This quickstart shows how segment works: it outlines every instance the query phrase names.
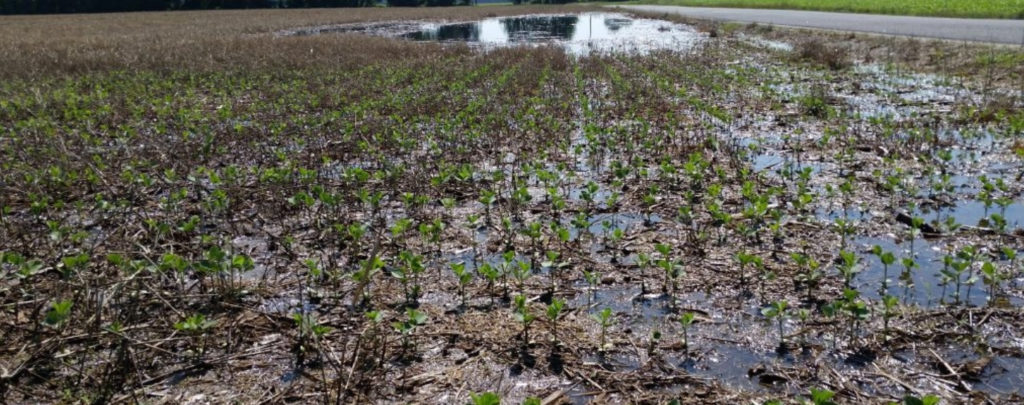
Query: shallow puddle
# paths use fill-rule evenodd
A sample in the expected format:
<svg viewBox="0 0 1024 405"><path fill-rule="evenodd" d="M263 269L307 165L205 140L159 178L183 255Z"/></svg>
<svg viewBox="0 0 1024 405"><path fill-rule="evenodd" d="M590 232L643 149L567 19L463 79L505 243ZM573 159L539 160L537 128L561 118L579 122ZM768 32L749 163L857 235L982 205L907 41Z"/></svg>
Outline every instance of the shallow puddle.
<svg viewBox="0 0 1024 405"><path fill-rule="evenodd" d="M1020 227L1024 222L1024 204L1020 201L1013 201L1004 207L994 202L988 204L978 200L958 201L954 207L944 207L920 210L919 214L929 222L936 223L945 223L948 218L953 218L957 224L972 226L979 226L987 228L998 228L1003 227L1008 230ZM995 213L1004 220L1006 224L1001 224L992 217Z"/></svg>
<svg viewBox="0 0 1024 405"><path fill-rule="evenodd" d="M947 255L956 256L954 247L920 238L915 239L912 246L909 240L898 242L888 238L863 237L853 240L853 244L864 268L856 276L853 283L863 297L878 301L883 296L882 287L882 279L888 279L887 294L897 297L901 302L914 304L924 307L933 307L946 303L960 302L975 306L985 306L989 305L1004 306L1008 304L1018 308L1022 303L1018 297L1008 297L1008 302L1000 296L998 300L993 300L982 282L980 272L976 268L973 274L978 279L972 285L966 282L972 277L969 270L960 275L959 299L956 279L945 279L943 273L945 267L943 258ZM895 262L886 269L878 256L871 253L873 246L880 246L883 252L891 252L895 257ZM903 259L913 257L916 266L909 269L902 263ZM978 267L985 257L979 257L974 264ZM992 261L998 268L1006 263Z"/></svg>

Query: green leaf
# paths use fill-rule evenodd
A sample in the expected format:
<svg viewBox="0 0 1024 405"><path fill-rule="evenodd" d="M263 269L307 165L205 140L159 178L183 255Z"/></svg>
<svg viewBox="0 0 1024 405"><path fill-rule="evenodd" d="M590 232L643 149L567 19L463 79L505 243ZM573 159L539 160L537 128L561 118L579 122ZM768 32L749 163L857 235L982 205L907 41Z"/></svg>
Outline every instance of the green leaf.
<svg viewBox="0 0 1024 405"><path fill-rule="evenodd" d="M918 397L911 395L906 395L903 400L903 405L936 405L940 402L940 398L934 395L927 395L923 397Z"/></svg>
<svg viewBox="0 0 1024 405"><path fill-rule="evenodd" d="M55 327L62 325L70 316L72 305L72 300L61 300L63 301L58 301L51 304L51 309L45 314L44 322L48 325Z"/></svg>
<svg viewBox="0 0 1024 405"><path fill-rule="evenodd" d="M500 397L496 394L492 392L486 392L481 394L471 393L470 395L473 405L500 405L501 401Z"/></svg>
<svg viewBox="0 0 1024 405"><path fill-rule="evenodd" d="M835 395L832 391L825 389L820 389L812 388L811 392L811 396L812 400L815 405L835 405L831 400Z"/></svg>
<svg viewBox="0 0 1024 405"><path fill-rule="evenodd" d="M561 312L563 308L565 301L560 299L554 298L547 308L547 317L553 321L557 319Z"/></svg>
<svg viewBox="0 0 1024 405"><path fill-rule="evenodd" d="M680 321L680 322L684 328L686 328L690 326L693 322L695 318L695 313L691 312L686 312L681 316Z"/></svg>

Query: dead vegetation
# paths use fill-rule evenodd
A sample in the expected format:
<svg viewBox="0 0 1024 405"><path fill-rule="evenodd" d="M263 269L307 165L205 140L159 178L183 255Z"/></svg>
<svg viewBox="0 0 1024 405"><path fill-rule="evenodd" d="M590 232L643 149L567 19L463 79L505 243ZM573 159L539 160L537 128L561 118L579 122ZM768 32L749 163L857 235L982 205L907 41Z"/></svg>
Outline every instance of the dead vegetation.
<svg viewBox="0 0 1024 405"><path fill-rule="evenodd" d="M515 7L466 7L446 8L440 11L422 8L282 10L248 10L149 12L122 14L92 14L0 17L0 58L4 65L0 77L11 78L51 77L56 75L100 73L116 70L169 72L178 71L271 70L313 67L328 68L349 68L387 59L428 59L439 52L439 48L359 36L355 39L337 35L294 37L272 35L278 31L297 28L372 21L438 19L453 21L477 19L487 16L586 10L584 6L549 7L519 6Z"/></svg>
<svg viewBox="0 0 1024 405"><path fill-rule="evenodd" d="M801 42L796 45L796 50L794 57L800 61L815 63L826 67L833 70L837 70L850 67L852 63L847 51L840 46L835 44L831 44L817 38L813 38Z"/></svg>

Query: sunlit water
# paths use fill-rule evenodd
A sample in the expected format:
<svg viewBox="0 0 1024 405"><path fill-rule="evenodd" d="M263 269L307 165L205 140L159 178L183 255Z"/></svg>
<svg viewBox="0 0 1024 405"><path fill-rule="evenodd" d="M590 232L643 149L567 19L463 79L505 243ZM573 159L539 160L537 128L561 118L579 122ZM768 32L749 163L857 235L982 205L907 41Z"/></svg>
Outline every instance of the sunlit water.
<svg viewBox="0 0 1024 405"><path fill-rule="evenodd" d="M424 24L420 30L401 35L401 37L418 41L464 42L491 47L537 44L550 44L562 46L570 53L578 55L609 52L644 52L667 49L680 50L690 49L704 37L690 26L652 19L632 18L618 13L583 13L574 15L537 15L513 17L497 17L474 22L445 24Z"/></svg>

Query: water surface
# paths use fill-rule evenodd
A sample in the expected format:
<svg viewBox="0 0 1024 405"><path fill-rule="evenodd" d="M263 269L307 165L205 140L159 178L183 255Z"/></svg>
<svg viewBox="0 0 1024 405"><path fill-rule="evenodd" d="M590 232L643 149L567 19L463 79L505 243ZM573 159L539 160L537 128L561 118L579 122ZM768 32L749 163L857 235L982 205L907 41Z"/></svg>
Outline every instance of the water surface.
<svg viewBox="0 0 1024 405"><path fill-rule="evenodd" d="M402 34L402 38L418 41L462 42L490 46L510 46L532 44L550 44L563 46L570 53L584 55L593 52L625 51L630 52L643 52L660 49L690 49L702 36L689 26L658 20L635 18L616 13L582 13L567 15L534 15L511 17L497 17L471 22L444 24L425 24L418 30Z"/></svg>

